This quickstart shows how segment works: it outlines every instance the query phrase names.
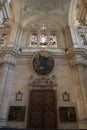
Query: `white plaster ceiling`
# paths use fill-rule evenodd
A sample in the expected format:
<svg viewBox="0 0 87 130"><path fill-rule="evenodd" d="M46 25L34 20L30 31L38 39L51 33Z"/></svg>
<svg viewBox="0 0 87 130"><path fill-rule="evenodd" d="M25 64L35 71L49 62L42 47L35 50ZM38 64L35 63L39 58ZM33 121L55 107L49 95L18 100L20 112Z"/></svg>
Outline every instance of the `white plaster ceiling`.
<svg viewBox="0 0 87 130"><path fill-rule="evenodd" d="M40 29L42 24L46 24L48 30L57 31L58 29L66 27L68 24L69 11L70 7L71 0L18 0L18 2L20 9L20 22L22 26L23 26L25 30L28 29L32 30L36 30Z"/></svg>

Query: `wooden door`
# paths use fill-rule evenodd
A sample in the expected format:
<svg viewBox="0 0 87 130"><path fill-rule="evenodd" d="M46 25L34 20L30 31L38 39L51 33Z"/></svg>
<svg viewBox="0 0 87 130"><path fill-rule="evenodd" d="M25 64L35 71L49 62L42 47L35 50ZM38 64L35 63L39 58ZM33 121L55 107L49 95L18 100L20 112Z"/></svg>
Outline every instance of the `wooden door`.
<svg viewBox="0 0 87 130"><path fill-rule="evenodd" d="M57 128L57 116L56 101L56 94L54 90L32 90L30 93L30 99L28 117L29 117L28 122L28 128Z"/></svg>

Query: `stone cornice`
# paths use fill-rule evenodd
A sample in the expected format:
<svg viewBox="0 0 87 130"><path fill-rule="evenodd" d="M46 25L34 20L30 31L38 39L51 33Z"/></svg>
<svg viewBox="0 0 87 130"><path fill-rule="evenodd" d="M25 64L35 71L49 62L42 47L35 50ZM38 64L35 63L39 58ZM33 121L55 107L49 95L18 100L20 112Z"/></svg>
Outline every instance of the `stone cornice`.
<svg viewBox="0 0 87 130"><path fill-rule="evenodd" d="M82 62L75 62L77 63L73 63L71 66L72 68L77 67L81 68L82 67L86 67L87 65L86 63Z"/></svg>
<svg viewBox="0 0 87 130"><path fill-rule="evenodd" d="M12 47L5 47L7 48L2 48L0 51L0 58L1 58L8 54L10 55L11 54L16 57L21 58L26 58L24 57L28 58L31 57L33 53L31 52L21 52L18 50Z"/></svg>
<svg viewBox="0 0 87 130"><path fill-rule="evenodd" d="M56 52L55 49L52 51L49 49L47 50L51 52L55 59L61 59L59 58L64 59L70 59L71 60L74 56L77 57L79 56L86 60L87 58L87 50L84 48L70 48L70 50L69 48L66 52L65 49L56 49ZM32 48L30 51L28 48L28 51L20 51L12 47L5 47L7 48L2 48L0 51L0 58L4 58L6 55L13 56L15 58L19 58L17 59L22 58L32 58L35 52L40 51L38 49L34 51L34 49L32 52Z"/></svg>
<svg viewBox="0 0 87 130"><path fill-rule="evenodd" d="M87 58L87 50L84 48L72 48L68 49L68 51L66 53L67 56L70 57L71 57L75 55L80 55L85 58Z"/></svg>
<svg viewBox="0 0 87 130"><path fill-rule="evenodd" d="M87 52L85 48L73 48L67 51L67 56L69 57L69 61L70 65L72 68L75 67L86 67L87 65Z"/></svg>
<svg viewBox="0 0 87 130"><path fill-rule="evenodd" d="M25 48L25 51L23 48L23 51L21 51L12 47L5 47L7 48L2 48L0 51L0 58L2 58L6 55L9 54L7 55L11 55L17 58L31 58L35 52L36 53L38 51L43 50L47 50L52 53L52 55L56 58L67 58L67 56L65 50L66 49L52 49L54 50L50 49L34 49L28 48L27 52Z"/></svg>

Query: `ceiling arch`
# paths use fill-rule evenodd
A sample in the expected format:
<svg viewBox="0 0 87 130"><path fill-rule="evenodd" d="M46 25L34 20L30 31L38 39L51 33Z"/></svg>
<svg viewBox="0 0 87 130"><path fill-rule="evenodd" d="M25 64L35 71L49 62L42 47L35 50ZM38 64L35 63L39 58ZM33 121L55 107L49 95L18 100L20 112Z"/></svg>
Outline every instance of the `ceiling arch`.
<svg viewBox="0 0 87 130"><path fill-rule="evenodd" d="M15 18L14 22L16 23L14 24L19 24L20 20L20 8L18 4L18 0L13 0L12 2L13 14L14 12L13 16L14 15L13 17Z"/></svg>
<svg viewBox="0 0 87 130"><path fill-rule="evenodd" d="M54 24L56 26L52 29L55 30L53 29L58 29L60 25L61 29L62 28L68 25L68 16L70 4L71 0L67 1L67 0L41 0L35 1L37 0L18 0L18 2L20 9L20 23L23 28L25 28L30 25L31 26L32 26L32 22L34 26L35 24L39 27L41 23L47 22L45 23L48 25L50 25L51 30Z"/></svg>
<svg viewBox="0 0 87 130"><path fill-rule="evenodd" d="M38 31L36 30L40 31L44 23L46 27L46 30L51 31L57 31L63 27L63 23L62 22L60 23L57 21L56 20L54 15L53 20L51 20L51 17L45 18L45 19L42 17L35 17L31 19L33 20L29 20L27 24L25 24L24 29L25 30L34 31L32 30Z"/></svg>

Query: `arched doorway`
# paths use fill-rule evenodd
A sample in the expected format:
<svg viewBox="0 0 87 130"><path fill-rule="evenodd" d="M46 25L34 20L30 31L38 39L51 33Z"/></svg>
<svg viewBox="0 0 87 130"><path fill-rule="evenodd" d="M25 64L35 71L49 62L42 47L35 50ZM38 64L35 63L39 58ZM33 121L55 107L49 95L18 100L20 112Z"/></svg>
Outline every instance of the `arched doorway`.
<svg viewBox="0 0 87 130"><path fill-rule="evenodd" d="M31 87L29 98L28 117L27 127L30 128L58 128L57 119L57 109L56 94L55 85L56 85L53 81L48 78L37 78L39 79L35 79L32 84Z"/></svg>

